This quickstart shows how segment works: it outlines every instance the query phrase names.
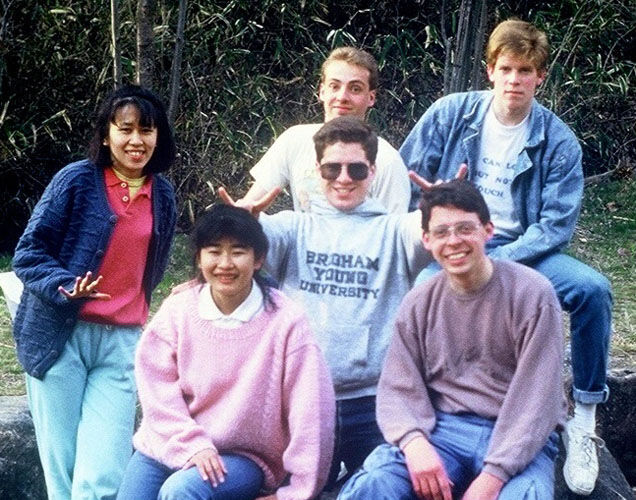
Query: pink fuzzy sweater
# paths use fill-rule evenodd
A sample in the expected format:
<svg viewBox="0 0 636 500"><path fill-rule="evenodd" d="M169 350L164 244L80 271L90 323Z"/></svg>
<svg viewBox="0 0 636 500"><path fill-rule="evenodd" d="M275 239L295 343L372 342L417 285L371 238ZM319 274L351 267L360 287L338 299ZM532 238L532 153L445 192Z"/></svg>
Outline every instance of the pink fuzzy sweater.
<svg viewBox="0 0 636 500"><path fill-rule="evenodd" d="M254 460L264 471L266 491L274 491L286 476L290 475L289 484L276 490L278 500L311 499L319 493L326 480L333 451L335 406L333 388L325 362L300 307L276 290L271 292L278 307L276 311L262 311L248 323L236 329L221 329L200 318L197 308L200 287L196 285L166 299L143 333L137 351L135 371L143 418L133 441L136 449L171 468L181 468L188 459L200 450L214 446L221 453L237 453Z"/></svg>

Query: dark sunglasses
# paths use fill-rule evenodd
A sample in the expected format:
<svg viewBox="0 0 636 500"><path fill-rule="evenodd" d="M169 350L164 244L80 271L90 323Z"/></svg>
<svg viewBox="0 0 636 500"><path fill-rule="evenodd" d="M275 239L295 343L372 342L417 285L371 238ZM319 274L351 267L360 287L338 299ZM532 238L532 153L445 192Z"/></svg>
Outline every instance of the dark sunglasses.
<svg viewBox="0 0 636 500"><path fill-rule="evenodd" d="M346 167L349 177L353 180L359 181L367 178L369 174L369 167L366 163L360 162L354 162L349 164L335 163L325 163L320 165L320 172L323 179L330 180L334 180L338 178L343 167Z"/></svg>

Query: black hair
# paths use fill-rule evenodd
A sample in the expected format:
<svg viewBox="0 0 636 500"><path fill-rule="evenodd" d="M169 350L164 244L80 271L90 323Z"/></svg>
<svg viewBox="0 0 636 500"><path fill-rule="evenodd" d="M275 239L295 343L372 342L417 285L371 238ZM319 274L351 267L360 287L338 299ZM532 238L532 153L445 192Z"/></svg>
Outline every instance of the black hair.
<svg viewBox="0 0 636 500"><path fill-rule="evenodd" d="M350 116L340 116L330 120L323 125L313 137L317 160L320 162L324 154L326 147L338 142L348 143L359 143L365 152L367 159L371 164L375 164L378 147L378 140L377 135L371 126L358 118Z"/></svg>
<svg viewBox="0 0 636 500"><path fill-rule="evenodd" d="M198 217L191 235L191 241L193 252L193 265L199 281L203 283L204 279L197 265L200 250L216 243L224 237L231 237L236 239L241 245L253 249L256 260L265 259L269 246L268 240L261 225L256 218L244 209L224 204L217 204ZM265 307L268 310L276 310L276 305L271 297L270 286L266 278L257 271L253 277L263 294Z"/></svg>
<svg viewBox="0 0 636 500"><path fill-rule="evenodd" d="M135 85L125 85L111 93L103 102L97 115L93 135L88 147L88 158L99 168L105 168L111 165L110 148L102 143L108 135L110 124L114 122L117 111L127 105L133 105L138 111L140 115L140 126L157 128L157 140L155 149L152 156L143 169L144 175L166 171L174 163L176 155L176 147L172 130L168 120L165 108L159 96L148 89Z"/></svg>
<svg viewBox="0 0 636 500"><path fill-rule="evenodd" d="M427 233L429 229L429 225L432 209L437 206L457 208L466 212L476 213L481 223L484 224L490 222L490 213L486 203L483 197L477 188L473 184L465 180L455 179L451 181L438 184L427 190L423 190L422 197L420 204L420 209L422 213L422 229Z"/></svg>

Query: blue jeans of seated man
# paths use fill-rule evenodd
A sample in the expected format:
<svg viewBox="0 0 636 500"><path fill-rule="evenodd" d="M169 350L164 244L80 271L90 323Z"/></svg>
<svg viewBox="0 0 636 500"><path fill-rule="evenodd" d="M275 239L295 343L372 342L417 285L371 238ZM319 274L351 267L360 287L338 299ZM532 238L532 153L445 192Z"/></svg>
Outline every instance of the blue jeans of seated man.
<svg viewBox="0 0 636 500"><path fill-rule="evenodd" d="M448 477L453 484L452 491L454 499L459 499L477 475L481 472L493 428L494 422L474 415L454 415L437 412L437 425L431 435L430 441L438 453L444 465ZM404 455L400 449L395 446L384 444L375 449L365 462L362 469L355 474L342 488L338 500L417 500L413 490ZM554 487L554 461L558 452L557 444L558 436L554 431L547 443L526 468L507 482L501 490L498 500L552 500Z"/></svg>
<svg viewBox="0 0 636 500"><path fill-rule="evenodd" d="M136 404L136 391L133 369L135 348L140 332L140 327L125 327L78 321L59 358L47 372L42 380L26 375L27 394L34 425L39 454L42 463L49 500L90 499L113 500L132 452L132 441Z"/></svg>
<svg viewBox="0 0 636 500"><path fill-rule="evenodd" d="M335 487L341 467L341 461L345 465L347 473L345 477L350 477L362 464L367 456L379 445L385 442L376 420L375 409L376 396L369 396L359 398L340 400L336 401L336 439L333 458L327 483L324 489L328 491Z"/></svg>
<svg viewBox="0 0 636 500"><path fill-rule="evenodd" d="M571 354L573 378L573 400L583 403L603 403L608 399L609 391L606 382L606 374L612 325L611 319L612 307L612 296L610 284L604 276L578 260L562 253L557 252L523 264L538 271L550 280L556 292L562 308L570 314L570 324ZM435 261L417 276L416 284L423 282L439 270L440 266ZM486 251L509 242L501 237L494 237L487 243Z"/></svg>
<svg viewBox="0 0 636 500"><path fill-rule="evenodd" d="M249 500L257 497L264 481L264 474L255 462L241 455L229 454L221 455L227 470L224 482L220 483L215 487L208 481L202 479L196 467L185 469L172 469L136 450L130 461L118 495L116 500Z"/></svg>

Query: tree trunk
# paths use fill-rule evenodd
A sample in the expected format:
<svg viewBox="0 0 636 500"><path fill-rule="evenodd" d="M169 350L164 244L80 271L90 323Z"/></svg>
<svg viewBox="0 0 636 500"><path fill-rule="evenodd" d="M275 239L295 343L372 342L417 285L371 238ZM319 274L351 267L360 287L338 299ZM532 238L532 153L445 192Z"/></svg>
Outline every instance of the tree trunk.
<svg viewBox="0 0 636 500"><path fill-rule="evenodd" d="M458 15L456 35L452 38L447 37L445 28L446 14L446 2L442 2L442 37L446 52L444 79L444 94L465 91L471 89L476 90L481 87L481 64L487 17L487 0L461 0Z"/></svg>
<svg viewBox="0 0 636 500"><path fill-rule="evenodd" d="M149 89L153 87L154 64L153 25L155 0L138 0L137 17L137 83Z"/></svg>
<svg viewBox="0 0 636 500"><path fill-rule="evenodd" d="M172 62L170 88L170 99L168 113L169 122L173 126L178 107L180 87L181 61L182 63L183 50L185 43L184 33L185 29L187 5L187 0L179 0L179 7L178 20L174 53L174 57Z"/></svg>
<svg viewBox="0 0 636 500"><path fill-rule="evenodd" d="M483 76L483 71L481 62L483 56L488 9L487 6L487 0L480 0L478 9L476 13L479 17L475 31L472 71L471 82L470 86L471 90L480 90Z"/></svg>
<svg viewBox="0 0 636 500"><path fill-rule="evenodd" d="M111 50L113 61L113 76L115 89L122 85L122 69L121 56L120 33L119 0L111 0L110 4L111 6Z"/></svg>
<svg viewBox="0 0 636 500"><path fill-rule="evenodd" d="M455 56L453 61L450 88L451 92L459 92L468 89L469 69L471 50L473 40L471 30L471 21L474 10L472 0L462 0L461 5L459 10L457 32L455 40Z"/></svg>
<svg viewBox="0 0 636 500"><path fill-rule="evenodd" d="M444 75L443 80L443 90L445 96L450 93L450 92L452 53L452 40L447 36L445 18L446 20L446 0L442 0L441 13L441 35L445 51Z"/></svg>

